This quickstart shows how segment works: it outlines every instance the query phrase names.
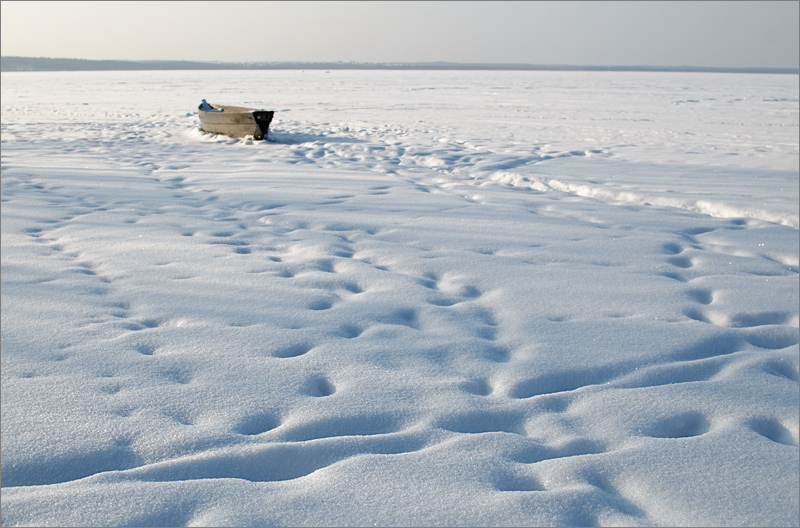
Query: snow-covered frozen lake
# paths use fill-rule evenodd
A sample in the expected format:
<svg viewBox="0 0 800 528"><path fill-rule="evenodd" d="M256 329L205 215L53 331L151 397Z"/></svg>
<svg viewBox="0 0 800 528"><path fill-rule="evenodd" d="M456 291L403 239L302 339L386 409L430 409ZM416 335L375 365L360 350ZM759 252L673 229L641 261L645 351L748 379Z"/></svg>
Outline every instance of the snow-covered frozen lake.
<svg viewBox="0 0 800 528"><path fill-rule="evenodd" d="M238 71L2 73L2 525L192 525L196 526L343 525L728 525L797 526L800 471L798 444L798 76L683 73L338 71ZM276 110L268 142L237 140L198 131L197 105L201 100Z"/></svg>

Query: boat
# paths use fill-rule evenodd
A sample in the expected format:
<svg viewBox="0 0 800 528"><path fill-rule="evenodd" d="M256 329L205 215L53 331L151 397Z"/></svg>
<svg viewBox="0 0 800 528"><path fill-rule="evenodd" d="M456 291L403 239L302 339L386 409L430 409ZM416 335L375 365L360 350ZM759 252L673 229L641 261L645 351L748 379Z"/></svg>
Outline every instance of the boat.
<svg viewBox="0 0 800 528"><path fill-rule="evenodd" d="M236 106L211 104L203 100L199 108L199 117L202 130L206 132L225 135L236 138L251 136L256 140L267 139L269 126L274 115L274 111L261 110Z"/></svg>

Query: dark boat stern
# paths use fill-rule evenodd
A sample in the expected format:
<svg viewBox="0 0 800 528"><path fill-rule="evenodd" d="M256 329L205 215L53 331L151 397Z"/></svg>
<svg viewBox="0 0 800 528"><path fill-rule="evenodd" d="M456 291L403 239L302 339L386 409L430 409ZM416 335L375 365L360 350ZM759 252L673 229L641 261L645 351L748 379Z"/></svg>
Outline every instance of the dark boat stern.
<svg viewBox="0 0 800 528"><path fill-rule="evenodd" d="M257 110L252 112L256 122L256 123L261 133L253 137L257 140L267 139L269 126L273 118L274 111L269 111Z"/></svg>

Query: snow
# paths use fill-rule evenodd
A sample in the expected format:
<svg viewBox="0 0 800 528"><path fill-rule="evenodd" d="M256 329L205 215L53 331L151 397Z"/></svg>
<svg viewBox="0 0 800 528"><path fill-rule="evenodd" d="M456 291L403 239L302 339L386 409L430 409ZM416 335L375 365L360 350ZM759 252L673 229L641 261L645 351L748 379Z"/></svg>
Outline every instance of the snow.
<svg viewBox="0 0 800 528"><path fill-rule="evenodd" d="M2 98L2 525L340 525L721 525L798 526L798 80L797 76L694 73L341 71L226 71L3 73ZM195 102L205 97L215 102L276 110L268 141L234 139L200 132Z"/></svg>
<svg viewBox="0 0 800 528"><path fill-rule="evenodd" d="M222 109L214 108L210 105L207 103L205 99L204 98L198 108L200 110L207 112L223 112L224 110Z"/></svg>

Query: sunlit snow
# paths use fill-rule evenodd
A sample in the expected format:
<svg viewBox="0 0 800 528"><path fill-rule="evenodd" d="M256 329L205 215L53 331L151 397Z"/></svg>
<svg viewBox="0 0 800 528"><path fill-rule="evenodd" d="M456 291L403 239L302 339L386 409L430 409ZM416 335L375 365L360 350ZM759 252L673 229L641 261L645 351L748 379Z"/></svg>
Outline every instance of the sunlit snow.
<svg viewBox="0 0 800 528"><path fill-rule="evenodd" d="M2 525L337 525L629 525L727 525L798 526L798 76L695 73L357 71L3 72L2 105ZM268 141L234 139L200 132L196 108L202 101L275 110Z"/></svg>

